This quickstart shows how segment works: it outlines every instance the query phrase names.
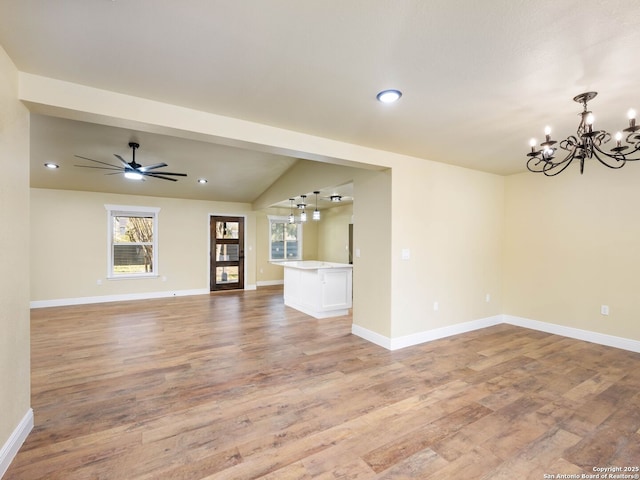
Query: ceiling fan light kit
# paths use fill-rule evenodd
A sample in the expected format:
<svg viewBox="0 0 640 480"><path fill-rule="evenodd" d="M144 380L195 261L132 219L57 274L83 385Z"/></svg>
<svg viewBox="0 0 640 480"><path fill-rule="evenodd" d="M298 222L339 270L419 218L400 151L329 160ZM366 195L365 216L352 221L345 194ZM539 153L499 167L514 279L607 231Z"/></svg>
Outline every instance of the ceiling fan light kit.
<svg viewBox="0 0 640 480"><path fill-rule="evenodd" d="M132 150L132 161L128 162L121 156L117 154L113 155L121 162L121 166L77 155L76 157L96 163L102 166L86 165L74 165L78 167L108 170L114 171L111 173L107 173L107 175L113 175L122 173L126 179L141 181L146 177L156 178L175 182L177 179L170 177L178 176L187 177L186 173L180 173L161 171L156 170L168 166L166 163L162 162L150 165L144 166L136 162L135 155L136 150L141 146L135 142L129 142L129 146Z"/></svg>
<svg viewBox="0 0 640 480"><path fill-rule="evenodd" d="M640 134L637 133L640 127L636 125L636 110L630 109L628 113L629 126L615 134L616 145L608 151L603 150L603 145L611 140L612 135L604 130L594 130L595 116L588 109L586 104L596 96L598 92L586 92L573 97L574 101L583 105L583 110L580 114L580 121L575 135L571 135L559 143L551 138L551 128L547 126L545 130L545 140L537 148L535 139L531 139L530 143L531 151L527 154L528 158L526 165L529 171L536 173L542 173L547 176L555 176L562 172L575 160L579 161L581 174L583 173L585 160L594 158L607 167L613 169L623 168L627 161L640 161ZM556 144L568 153L564 158L557 160L554 156L557 149Z"/></svg>

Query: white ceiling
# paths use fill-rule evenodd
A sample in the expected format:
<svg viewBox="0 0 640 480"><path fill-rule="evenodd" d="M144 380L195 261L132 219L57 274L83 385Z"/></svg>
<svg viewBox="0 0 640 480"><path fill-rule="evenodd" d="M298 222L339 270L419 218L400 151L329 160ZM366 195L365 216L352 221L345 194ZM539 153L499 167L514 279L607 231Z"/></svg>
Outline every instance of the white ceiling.
<svg viewBox="0 0 640 480"><path fill-rule="evenodd" d="M0 4L0 43L21 71L349 142L500 174L524 172L529 138L542 136L543 126L550 125L563 138L575 132L580 106L570 99L586 90L600 93L590 104L599 127L614 131L625 127L627 108L640 109L638 46L640 42L640 3L636 0L263 0L191 0L185 3L166 0L3 0ZM83 155L103 161L117 153L127 158L129 137L140 137L139 163L167 162L171 171L189 170L188 182L153 182L188 188L187 198L200 198L194 178L241 170L228 184L224 198L231 201L237 184L248 185L255 199L273 178L287 169L291 159L217 146L94 125L78 128L83 131L58 142L49 135L56 127L45 117L36 120L32 143L36 166L47 153ZM383 105L374 100L377 92L386 88L398 88L405 94L397 104ZM206 164L205 159L234 159L223 167ZM89 175L76 167L72 176ZM60 179L71 169L59 169ZM247 177L260 178L254 186ZM34 172L34 185L41 181Z"/></svg>

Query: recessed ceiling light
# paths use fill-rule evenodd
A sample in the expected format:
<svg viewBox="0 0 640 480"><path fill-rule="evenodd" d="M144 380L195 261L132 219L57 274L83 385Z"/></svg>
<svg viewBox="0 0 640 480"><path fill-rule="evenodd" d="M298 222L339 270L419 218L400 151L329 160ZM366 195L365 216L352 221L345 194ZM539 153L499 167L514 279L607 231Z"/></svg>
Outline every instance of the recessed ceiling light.
<svg viewBox="0 0 640 480"><path fill-rule="evenodd" d="M392 89L387 89L389 90L384 90L378 93L376 97L380 102L385 103L392 103L398 101L402 95L402 92L398 90Z"/></svg>
<svg viewBox="0 0 640 480"><path fill-rule="evenodd" d="M200 184L204 184L208 183L208 180L204 178L200 178L196 181Z"/></svg>
<svg viewBox="0 0 640 480"><path fill-rule="evenodd" d="M55 169L59 168L59 165L56 164L51 162L46 162L48 163L44 163L44 166L50 169Z"/></svg>

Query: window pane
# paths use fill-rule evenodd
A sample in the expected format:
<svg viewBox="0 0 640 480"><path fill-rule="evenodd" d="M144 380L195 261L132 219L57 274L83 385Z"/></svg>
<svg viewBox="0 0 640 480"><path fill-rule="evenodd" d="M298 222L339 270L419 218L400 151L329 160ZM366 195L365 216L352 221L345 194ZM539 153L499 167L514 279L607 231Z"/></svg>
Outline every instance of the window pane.
<svg viewBox="0 0 640 480"><path fill-rule="evenodd" d="M234 283L238 282L238 266L228 267L216 267L216 284Z"/></svg>
<svg viewBox="0 0 640 480"><path fill-rule="evenodd" d="M239 222L216 222L216 238L225 239L239 239Z"/></svg>
<svg viewBox="0 0 640 480"><path fill-rule="evenodd" d="M128 243L153 242L153 219L149 217L117 216L113 216L113 239L114 243Z"/></svg>
<svg viewBox="0 0 640 480"><path fill-rule="evenodd" d="M239 261L239 246L236 244L216 244L216 261Z"/></svg>
<svg viewBox="0 0 640 480"><path fill-rule="evenodd" d="M127 275L150 274L154 273L154 224L156 217L145 213L118 214L114 213L111 217L112 237L110 265L111 269L111 275Z"/></svg>
<svg viewBox="0 0 640 480"><path fill-rule="evenodd" d="M293 240L295 241L287 241L286 244L286 255L287 259L294 259L298 258L298 244L297 240Z"/></svg>
<svg viewBox="0 0 640 480"><path fill-rule="evenodd" d="M273 220L270 220L271 233L270 242L270 250L271 260L296 260L301 258L301 240L299 236L302 227L298 224L291 224L287 221L283 219Z"/></svg>
<svg viewBox="0 0 640 480"><path fill-rule="evenodd" d="M298 231L298 226L295 224L286 224L286 236L285 240L286 244L286 259L294 259L298 258L298 237L297 239Z"/></svg>
<svg viewBox="0 0 640 480"><path fill-rule="evenodd" d="M113 246L113 274L120 274L149 273L153 272L153 247L150 245L116 245Z"/></svg>
<svg viewBox="0 0 640 480"><path fill-rule="evenodd" d="M284 224L272 222L271 225L271 259L276 260L283 260L285 251L284 250Z"/></svg>

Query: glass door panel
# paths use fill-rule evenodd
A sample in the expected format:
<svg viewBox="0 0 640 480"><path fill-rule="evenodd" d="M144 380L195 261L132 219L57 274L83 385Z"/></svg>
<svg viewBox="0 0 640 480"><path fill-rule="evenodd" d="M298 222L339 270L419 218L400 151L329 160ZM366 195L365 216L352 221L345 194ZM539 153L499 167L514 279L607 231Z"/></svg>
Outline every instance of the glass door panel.
<svg viewBox="0 0 640 480"><path fill-rule="evenodd" d="M210 223L211 246L210 251L210 290L244 289L244 217L238 217L212 216Z"/></svg>

